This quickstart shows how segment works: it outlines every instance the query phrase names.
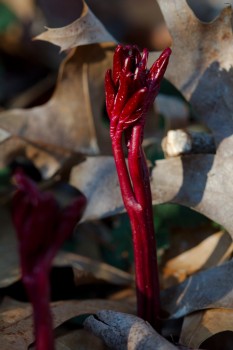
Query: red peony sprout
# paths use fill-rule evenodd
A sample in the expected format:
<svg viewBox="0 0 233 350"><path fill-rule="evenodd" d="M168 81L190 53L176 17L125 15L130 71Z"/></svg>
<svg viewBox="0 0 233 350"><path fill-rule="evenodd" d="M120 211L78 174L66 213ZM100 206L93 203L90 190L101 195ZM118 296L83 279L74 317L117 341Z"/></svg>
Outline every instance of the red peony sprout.
<svg viewBox="0 0 233 350"><path fill-rule="evenodd" d="M142 55L136 46L126 46L118 45L115 51L113 62L113 71L108 70L105 79L106 105L110 121L110 134L112 142L113 153L124 203L130 219L133 239L137 295L138 315L149 322L156 328L158 328L160 307L159 298L159 284L154 226L153 223L152 202L148 170L145 157L142 146L146 114L153 102L159 91L161 81L167 67L171 51L168 47L155 62L149 70L147 68L148 50L144 49ZM128 166L127 168L123 150L123 134L126 143L128 154Z"/></svg>
<svg viewBox="0 0 233 350"><path fill-rule="evenodd" d="M52 260L64 241L70 236L76 224L80 220L87 201L83 195L74 200L72 204L63 209L60 208L57 202L52 194L48 192L40 192L35 183L21 172L18 172L14 177L17 184L17 190L13 198L12 216L19 242L19 249L22 274L22 281L25 287L30 301L33 307L34 322L36 345L36 350L54 350L54 345L52 319L49 305L50 295L50 290L49 275L51 268Z"/></svg>

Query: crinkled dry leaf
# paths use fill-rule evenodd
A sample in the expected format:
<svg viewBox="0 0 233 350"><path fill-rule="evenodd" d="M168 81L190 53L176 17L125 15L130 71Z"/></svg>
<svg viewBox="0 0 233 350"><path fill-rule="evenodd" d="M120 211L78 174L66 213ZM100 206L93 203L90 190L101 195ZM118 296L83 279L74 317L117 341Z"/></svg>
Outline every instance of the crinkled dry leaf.
<svg viewBox="0 0 233 350"><path fill-rule="evenodd" d="M177 349L177 348L156 332L150 325L150 324L135 316L119 312L115 312L108 310L103 310L96 313L97 318L90 316L84 321L84 327L101 338L110 349L133 350L142 350L146 349L148 350L152 349L163 350Z"/></svg>
<svg viewBox="0 0 233 350"><path fill-rule="evenodd" d="M67 166L67 165L71 160L75 164L79 163L83 158L83 156L77 153L67 150L63 148L55 147L50 147L46 146L42 147L39 145L35 145L22 139L18 137L12 136L8 136L0 145L0 167L4 167L13 161L17 159L17 157L24 158L30 160L37 168L40 172L43 179L47 179L52 177L56 172Z"/></svg>
<svg viewBox="0 0 233 350"><path fill-rule="evenodd" d="M233 260L216 267L198 273L187 279L182 283L178 285L162 291L161 294L161 303L163 310L167 312L170 318L178 318L189 314L195 311L213 308L221 308L232 309L233 301L233 287L231 277L233 270Z"/></svg>
<svg viewBox="0 0 233 350"><path fill-rule="evenodd" d="M2 129L0 129L0 143L4 142L5 141L10 137L10 133Z"/></svg>
<svg viewBox="0 0 233 350"><path fill-rule="evenodd" d="M224 226L233 237L231 195L233 188L233 184L231 176L232 166L233 118L232 120L233 106L232 102L233 88L232 81L233 77L232 62L233 53L232 18L232 9L228 6L216 20L208 24L199 21L188 6L185 0L176 0L171 2L158 0L173 39L173 52L166 77L183 93L197 113L201 121L205 123L213 133L217 147L217 156L210 155L202 156L190 156L157 162L152 175L153 179L152 184L153 199L158 203L171 202L189 206ZM187 31L187 27L193 29ZM192 34L192 40L189 39Z"/></svg>
<svg viewBox="0 0 233 350"><path fill-rule="evenodd" d="M99 43L106 42L117 42L107 31L104 27L102 23L99 21L88 7L85 1L83 1L83 10L81 15L79 19L68 25L64 27L60 28L47 28L47 31L39 35L34 39L39 40L44 40L61 47L61 51L83 45Z"/></svg>
<svg viewBox="0 0 233 350"><path fill-rule="evenodd" d="M175 0L171 2L168 1L158 0L161 9L173 40L173 53L168 68L166 77L181 91L197 112L201 120L204 121L214 134L218 146L225 137L231 136L233 129L233 121L231 116L233 109L232 97L233 89L232 81L233 75L232 64L233 48L232 19L232 10L230 6L225 8L217 19L210 23L205 23L201 22L197 19L185 0Z"/></svg>
<svg viewBox="0 0 233 350"><path fill-rule="evenodd" d="M77 348L80 350L107 350L107 348L104 344L102 340L84 329L77 329L70 331L66 330L66 332L56 337L55 342L55 344L56 350L76 350Z"/></svg>
<svg viewBox="0 0 233 350"><path fill-rule="evenodd" d="M180 343L187 346L199 348L199 347L205 340L218 333L226 331L233 331L233 310L219 309L209 309L211 310L200 311L185 317L184 322L182 328L180 339Z"/></svg>
<svg viewBox="0 0 233 350"><path fill-rule="evenodd" d="M27 349L28 345L33 341L32 332L31 308L28 304L24 303L17 302L9 303L9 300L7 300L7 305L1 304L0 311L0 331L0 338L1 346L2 350L23 350Z"/></svg>
<svg viewBox="0 0 233 350"><path fill-rule="evenodd" d="M164 202L177 203L192 208L216 222L222 225L229 233L233 238L233 224L232 217L233 207L231 197L231 193L233 193L233 184L232 177L228 175L233 172L233 164L232 160L212 155L194 155L190 156L186 156L157 161L152 174L152 188L153 200L157 203L166 203ZM169 177L164 175L169 173Z"/></svg>
<svg viewBox="0 0 233 350"><path fill-rule="evenodd" d="M162 94L159 94L156 99L155 102L155 106L158 113L162 114L165 120L165 129L168 130L172 129L183 128L187 126L188 125L189 117L189 109L186 103L180 99L176 97L166 95Z"/></svg>
<svg viewBox="0 0 233 350"><path fill-rule="evenodd" d="M13 307L12 306L8 309L4 308L2 313L0 308L1 326L1 332L0 336L1 350L25 350L33 341L32 318L31 307L27 304L23 303L19 303ZM54 329L71 318L84 314L90 314L106 308L113 310L119 310L122 312L135 313L135 306L128 303L114 301L100 300L92 299L94 300L74 301L64 301L53 303L51 305L54 323Z"/></svg>
<svg viewBox="0 0 233 350"><path fill-rule="evenodd" d="M103 281L111 283L117 285L130 285L133 283L133 279L132 275L105 263L98 262L86 257L81 256L76 254L64 252L60 252L57 256L54 261L54 266L72 266L74 273L75 284L78 285L86 283L90 283L99 281Z"/></svg>
<svg viewBox="0 0 233 350"><path fill-rule="evenodd" d="M113 52L111 45L105 46L97 45L92 45L84 46L72 51L62 65L60 69L57 87L51 99L45 104L41 106L28 109L14 109L0 113L0 127L11 134L28 140L43 147L47 145L58 147L75 152L89 153L94 154L98 152L110 149L110 141L107 129L101 119L104 105L104 74L106 70L111 64Z"/></svg>
<svg viewBox="0 0 233 350"><path fill-rule="evenodd" d="M122 312L135 313L135 305L128 302L120 301L116 301L96 299L88 300L78 301L77 300L71 301L63 301L51 304L52 311L54 319L54 327L57 327L64 322L69 319L76 316L84 314L91 314L103 309L108 309L116 311L118 310Z"/></svg>
<svg viewBox="0 0 233 350"><path fill-rule="evenodd" d="M123 211L124 208L120 191L114 160L112 157L88 157L85 162L73 168L71 172L70 183L84 193L87 199L87 206L83 216L82 221L113 215Z"/></svg>
<svg viewBox="0 0 233 350"><path fill-rule="evenodd" d="M222 263L230 258L233 251L233 246L232 239L227 232L221 231L207 238L195 247L187 251L168 261L165 265L163 269L163 286L167 288L179 282L183 282L186 278L201 270L205 270L211 267L213 267Z"/></svg>

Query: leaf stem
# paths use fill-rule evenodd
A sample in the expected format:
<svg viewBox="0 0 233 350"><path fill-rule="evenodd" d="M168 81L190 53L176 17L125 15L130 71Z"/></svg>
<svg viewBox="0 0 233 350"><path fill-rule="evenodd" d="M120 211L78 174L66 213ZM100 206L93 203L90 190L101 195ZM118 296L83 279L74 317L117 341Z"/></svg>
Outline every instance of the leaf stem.
<svg viewBox="0 0 233 350"><path fill-rule="evenodd" d="M149 175L143 150L141 145L142 139L143 125L135 125L131 130L131 134L127 135L128 157L128 162L129 170L127 167L124 155L122 143L122 132L117 133L112 137L113 151L117 171L123 200L130 219L132 231L134 254L136 282L138 315L149 322L158 329L159 309L159 291L158 272L156 248L155 236L153 222L152 202L149 179Z"/></svg>
<svg viewBox="0 0 233 350"><path fill-rule="evenodd" d="M135 270L137 297L138 309L138 313L142 315L146 305L145 298L143 291L145 283L144 273L143 268L143 247L140 235L138 236L137 234L140 228L140 225L137 221L137 215L141 208L136 201L128 171L123 150L122 143L122 132L118 132L112 137L113 153L114 157L123 200L126 209L130 218L133 240L133 244L135 264Z"/></svg>
<svg viewBox="0 0 233 350"><path fill-rule="evenodd" d="M146 163L146 159L142 147L143 124L139 124L132 128L130 140L128 146L128 156L129 170L137 203L141 205L141 211L137 213L138 229L135 233L135 240L141 237L143 253L143 269L145 276L145 283L142 292L145 296L146 304L142 315L138 315L145 319L158 329L159 325L158 325L160 306L159 280L157 260L157 256L155 234L153 220L152 200L151 193L148 168Z"/></svg>
<svg viewBox="0 0 233 350"><path fill-rule="evenodd" d="M42 270L39 270L33 277L29 278L28 277L23 280L25 286L28 293L29 298L32 304L33 309L34 325L36 344L36 350L55 350L54 343L53 331L52 316L50 310L50 306L49 302L50 298L50 289L49 274Z"/></svg>

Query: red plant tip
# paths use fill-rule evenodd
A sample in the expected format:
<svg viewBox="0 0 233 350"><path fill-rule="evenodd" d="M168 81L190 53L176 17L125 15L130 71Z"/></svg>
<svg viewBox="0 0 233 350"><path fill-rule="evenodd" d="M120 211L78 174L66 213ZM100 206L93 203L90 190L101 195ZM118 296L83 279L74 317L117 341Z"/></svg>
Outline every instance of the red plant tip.
<svg viewBox="0 0 233 350"><path fill-rule="evenodd" d="M78 197L75 201L65 208L61 209L53 195L48 192L41 192L33 181L27 177L22 172L16 174L15 177L17 188L12 201L12 216L19 242L19 246L23 278L27 275L33 273L40 265L49 270L52 259L65 239L69 237L75 225L80 219L86 204L86 200L84 196Z"/></svg>
<svg viewBox="0 0 233 350"><path fill-rule="evenodd" d="M160 83L163 77L167 67L169 60L170 56L172 52L170 48L166 48L159 57L153 64L147 77L153 81L158 81L156 82Z"/></svg>
<svg viewBox="0 0 233 350"><path fill-rule="evenodd" d="M134 45L133 46L127 45L126 46L118 45L115 51L113 59L113 72L110 70L107 71L105 79L106 107L111 123L111 137L114 137L115 132L121 132L130 126L134 125L136 121L144 122L145 115L159 91L161 81L165 72L171 52L170 48L165 49L159 58L154 63L150 69L147 70L148 50L144 49L141 55L138 48ZM125 110L130 110L130 118L128 114L126 119L126 116ZM143 90L147 92L142 95L138 92ZM138 97L138 103L134 102Z"/></svg>

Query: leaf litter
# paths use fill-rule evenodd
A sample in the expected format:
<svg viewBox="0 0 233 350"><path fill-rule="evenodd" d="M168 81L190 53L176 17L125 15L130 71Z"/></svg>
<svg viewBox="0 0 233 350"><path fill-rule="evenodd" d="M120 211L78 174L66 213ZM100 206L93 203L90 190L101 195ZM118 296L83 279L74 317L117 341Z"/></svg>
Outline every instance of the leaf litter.
<svg viewBox="0 0 233 350"><path fill-rule="evenodd" d="M14 300L13 308L8 305L9 309L5 308L1 315L1 333L0 338L2 350L17 349L25 349L33 342L32 313L31 307L25 303L16 303ZM88 301L80 301L74 300L57 302L51 304L51 308L53 316L53 322L55 328L71 318L81 315L94 313L106 307L113 310L121 310L122 312L133 313L135 312L135 306L121 301L117 301L97 300L93 299ZM4 308L4 303L0 306Z"/></svg>
<svg viewBox="0 0 233 350"><path fill-rule="evenodd" d="M173 39L173 56L167 77L183 94L195 110L200 120L206 124L214 136L217 147L216 155L192 155L157 161L152 173L152 188L154 204L170 202L185 205L196 210L222 225L233 238L231 198L232 186L231 176L232 132L232 115L233 106L231 102L232 88L232 30L231 25L232 11L228 6L216 20L209 24L205 24L198 21L184 0L171 3L158 0ZM47 145L89 154L101 153L110 146L105 144L107 132L95 123L103 106L103 74L112 58L112 49L99 44L92 46L80 47L69 54L61 69L56 91L50 101L43 106L25 110L4 111L0 115L0 126L3 130L2 145L15 136L42 148ZM196 313L185 318L180 342L184 345L197 347L211 335L229 329L231 321L232 289L230 278L232 274L232 261L221 263L231 257L231 239L227 238L223 246L212 250L208 245L210 239L166 264L171 271L177 263L186 273L178 277L180 281L190 275L184 282L161 292L163 308L171 318L183 317L195 311ZM87 158L86 162L74 168L70 182L86 193L89 201L83 221L103 217L122 212L123 207L111 158ZM6 340L6 346L16 346L15 340L17 339L17 349L24 348L32 342L31 325L26 312L17 331L10 329L11 334L3 333ZM119 316L110 312L100 311L99 316L108 319L110 327L123 327L119 320L125 320L127 326L132 325L132 316ZM55 326L69 318L75 316L72 301L63 310L64 302L58 303L60 322L55 318ZM98 302L92 299L93 305L82 304L79 310L94 312L103 309L116 307L106 301ZM72 255L62 259L75 267L81 265L81 271L90 268L92 274L93 264ZM194 259L193 265L187 264L182 265L182 257L187 260L200 254L206 254L204 246L208 246L210 260ZM122 280L122 276L100 265L98 270L110 279ZM162 349L177 348L159 336L152 335L153 345L161 339ZM64 39L71 28L75 32L76 22L60 30L63 35L61 48L64 49ZM193 333L196 326L199 331L200 339L192 344L186 331ZM82 44L81 38L67 42L69 47ZM86 61L93 49L98 53L93 60ZM184 29L188 26L192 28L195 40L190 41L190 32ZM49 41L56 43L52 33L58 34L48 29ZM216 326L213 321L216 317L227 320ZM92 16L84 3L84 15ZM124 336L118 340L127 344L128 338ZM220 243L223 235L219 234L215 240ZM132 306L121 311L132 313ZM102 334L97 328L93 327L94 333ZM192 275L203 268L211 268ZM102 31L101 36L104 42L106 37ZM68 122L63 120L64 115L68 116ZM91 36L85 44L91 44ZM121 312L119 303L115 309ZM110 340L104 334L105 342ZM80 168L83 172L78 179ZM132 341L137 341L137 333ZM92 319L95 324L101 321ZM91 19L91 24L98 23ZM80 82L84 83L85 91ZM81 99L76 101L79 94ZM145 335L149 334L146 328ZM79 125L79 130L74 127ZM94 308L96 302L98 307Z"/></svg>
<svg viewBox="0 0 233 350"><path fill-rule="evenodd" d="M97 122L103 107L104 101L103 75L109 64L112 54L112 45L98 44L91 45L80 47L72 51L61 66L56 89L53 95L49 101L43 105L27 109L14 109L0 113L0 127L11 134L13 136L17 136L42 147L53 146L74 152L78 152L96 154L106 146L105 143L107 132L106 128ZM94 107L92 110L91 100ZM97 134L99 137L99 142L97 139Z"/></svg>
<svg viewBox="0 0 233 350"><path fill-rule="evenodd" d="M104 42L117 42L107 31L102 24L92 12L88 7L85 1L81 1L83 2L83 8L82 12L80 16L77 20L70 24L64 27L60 28L47 28L46 27L47 31L39 35L34 39L38 40L42 40L47 41L53 44L60 46L61 51L67 50L75 47L83 45L99 43Z"/></svg>
<svg viewBox="0 0 233 350"><path fill-rule="evenodd" d="M168 260L163 268L162 275L163 281L162 283L164 287L169 287L176 283L182 282L188 277L199 271L208 269L208 268L216 266L230 259L232 255L233 251L233 243L231 238L227 232L221 231L209 236L199 244L192 249L188 250L172 259Z"/></svg>
<svg viewBox="0 0 233 350"><path fill-rule="evenodd" d="M199 348L203 342L209 338L214 335L225 331L229 331L233 332L233 311L228 309L211 309L197 312L185 317L181 332L180 343L190 347L195 347Z"/></svg>

